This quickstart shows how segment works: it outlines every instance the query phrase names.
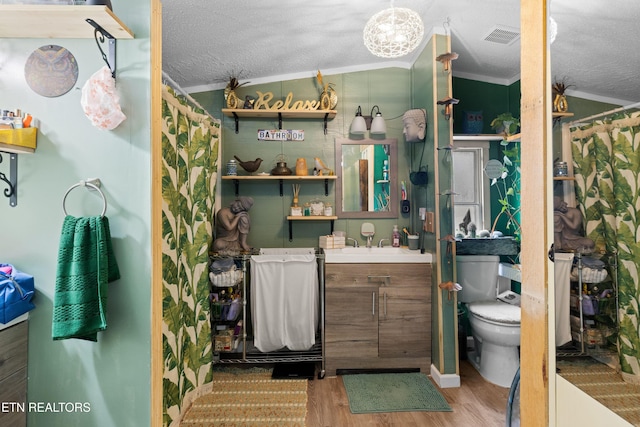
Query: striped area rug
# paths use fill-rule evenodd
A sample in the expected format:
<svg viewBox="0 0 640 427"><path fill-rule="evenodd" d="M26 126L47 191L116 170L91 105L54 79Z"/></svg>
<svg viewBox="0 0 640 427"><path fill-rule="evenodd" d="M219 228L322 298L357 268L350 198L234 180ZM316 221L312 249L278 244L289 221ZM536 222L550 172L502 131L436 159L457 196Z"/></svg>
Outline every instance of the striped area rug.
<svg viewBox="0 0 640 427"><path fill-rule="evenodd" d="M624 381L620 373L611 367L591 359L576 358L576 359L557 360L558 373L563 377L590 396L604 405L634 426L640 426L640 385L631 384Z"/></svg>
<svg viewBox="0 0 640 427"><path fill-rule="evenodd" d="M242 373L232 372L214 372L214 378L211 392L196 399L183 418L180 427L187 427L305 427L307 396L307 380L271 379L271 371Z"/></svg>

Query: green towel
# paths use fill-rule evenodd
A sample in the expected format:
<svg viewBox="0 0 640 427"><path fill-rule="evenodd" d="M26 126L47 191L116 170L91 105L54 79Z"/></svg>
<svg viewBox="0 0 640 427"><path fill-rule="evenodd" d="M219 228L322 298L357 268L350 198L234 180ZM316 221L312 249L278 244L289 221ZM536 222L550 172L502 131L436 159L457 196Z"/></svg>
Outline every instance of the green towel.
<svg viewBox="0 0 640 427"><path fill-rule="evenodd" d="M108 217L80 217L66 216L63 224L58 254L57 271L54 295L52 334L54 340L76 338L97 342L97 332L106 329L107 293L108 283L121 278L112 247Z"/></svg>

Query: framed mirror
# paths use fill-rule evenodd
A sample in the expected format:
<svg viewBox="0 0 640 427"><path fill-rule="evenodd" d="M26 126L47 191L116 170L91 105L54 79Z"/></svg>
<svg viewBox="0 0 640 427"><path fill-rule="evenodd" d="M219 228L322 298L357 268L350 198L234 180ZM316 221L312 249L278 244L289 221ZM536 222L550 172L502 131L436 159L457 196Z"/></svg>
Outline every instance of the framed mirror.
<svg viewBox="0 0 640 427"><path fill-rule="evenodd" d="M336 215L341 218L398 218L398 190L399 184L397 180L397 139L369 139L353 140L345 138L336 138L335 161L338 178L336 182Z"/></svg>

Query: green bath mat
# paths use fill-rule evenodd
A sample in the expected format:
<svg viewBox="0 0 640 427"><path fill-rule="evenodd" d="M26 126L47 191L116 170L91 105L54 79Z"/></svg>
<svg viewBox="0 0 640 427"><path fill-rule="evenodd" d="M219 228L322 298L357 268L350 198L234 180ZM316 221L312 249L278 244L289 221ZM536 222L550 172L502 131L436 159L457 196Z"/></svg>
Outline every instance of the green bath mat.
<svg viewBox="0 0 640 427"><path fill-rule="evenodd" d="M419 373L383 373L381 374L359 374L342 376L343 383L347 392L351 412L355 414L363 413L382 412L418 411L432 411L451 412L452 410L445 399L434 386L426 375Z"/></svg>

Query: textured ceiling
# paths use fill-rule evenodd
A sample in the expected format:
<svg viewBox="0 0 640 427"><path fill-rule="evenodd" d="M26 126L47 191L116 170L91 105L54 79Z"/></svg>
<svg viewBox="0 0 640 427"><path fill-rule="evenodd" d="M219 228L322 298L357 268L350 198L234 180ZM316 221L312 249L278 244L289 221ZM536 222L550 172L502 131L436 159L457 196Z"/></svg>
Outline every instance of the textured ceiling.
<svg viewBox="0 0 640 427"><path fill-rule="evenodd" d="M518 33L520 28L519 3L514 0L396 0L395 7L408 7L419 13L425 23L425 39L422 46L406 57L391 60L374 57L363 44L362 31L369 17L390 6L390 2L382 0L326 0L317 3L298 0L221 0L213 1L191 0L163 0L163 71L187 92L197 92L224 87L230 77L258 83L314 76L318 68L326 75L337 73L394 66L410 68L432 32L451 33L452 50L460 55L453 65L454 75L500 84L510 84L520 79L520 38L507 45L484 40L494 29ZM640 11L635 0L623 0L613 3L596 0L552 0L550 11L558 26L558 34L551 48L551 75L572 85L570 94L626 105L640 100L640 55L637 50L640 37Z"/></svg>

